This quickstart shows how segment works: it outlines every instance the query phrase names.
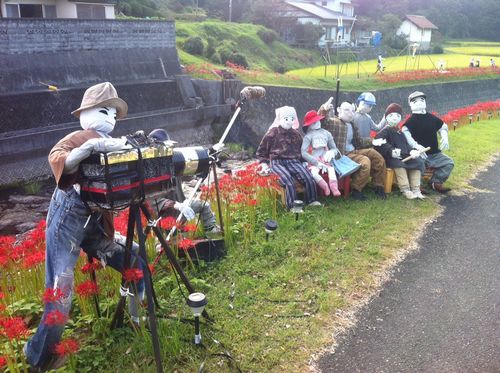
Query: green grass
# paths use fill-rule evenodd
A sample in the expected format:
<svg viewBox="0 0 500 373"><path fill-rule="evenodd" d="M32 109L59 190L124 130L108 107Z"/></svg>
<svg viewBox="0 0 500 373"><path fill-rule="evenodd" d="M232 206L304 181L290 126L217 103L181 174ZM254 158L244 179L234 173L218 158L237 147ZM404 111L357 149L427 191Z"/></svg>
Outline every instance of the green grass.
<svg viewBox="0 0 500 373"><path fill-rule="evenodd" d="M373 198L363 203L352 201L324 199L324 208L307 209L297 222L292 214L283 212L278 217L279 228L276 234L266 243L263 230L259 230L250 248L245 250L236 245L220 263L188 272L198 288L206 294L209 301L207 311L216 320L212 325L204 324L201 328L206 349L196 348L192 345L193 325L180 322L182 318L190 318L190 314L171 277L160 277L155 286L163 308L159 313L171 316L160 320L160 333L165 371L194 372L205 359L207 371L231 372L224 359L209 354L229 351L244 372L291 372L306 371L311 355L331 344L332 326L339 322L338 311L344 311L376 287L374 273L381 270L396 253L414 239L415 231L439 210L435 195L424 201L407 200L394 192L385 202ZM155 371L149 332L137 335L127 330L97 333L95 324L93 338L79 355L80 362L92 366L97 360L100 372L131 371L151 372ZM453 188L468 188L468 178L494 154L500 151L500 120L474 123L449 134L451 150L448 154L455 160L456 165L449 182ZM405 218L411 209L412 220ZM223 348L212 340L222 341Z"/></svg>

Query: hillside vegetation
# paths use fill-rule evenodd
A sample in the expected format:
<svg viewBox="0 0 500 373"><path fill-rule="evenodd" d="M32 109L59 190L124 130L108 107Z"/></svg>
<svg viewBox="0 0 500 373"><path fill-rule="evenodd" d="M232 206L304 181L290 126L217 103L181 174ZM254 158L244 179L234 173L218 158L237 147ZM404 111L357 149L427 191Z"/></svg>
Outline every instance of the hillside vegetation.
<svg viewBox="0 0 500 373"><path fill-rule="evenodd" d="M228 59L233 63L247 67L253 70L262 70L282 73L287 71L321 64L321 58L318 51L303 49L292 48L280 41L278 35L273 31L259 25L239 23L225 23L218 21L193 22L177 21L176 26L177 46L178 46L181 63L187 64L207 62L223 66Z"/></svg>

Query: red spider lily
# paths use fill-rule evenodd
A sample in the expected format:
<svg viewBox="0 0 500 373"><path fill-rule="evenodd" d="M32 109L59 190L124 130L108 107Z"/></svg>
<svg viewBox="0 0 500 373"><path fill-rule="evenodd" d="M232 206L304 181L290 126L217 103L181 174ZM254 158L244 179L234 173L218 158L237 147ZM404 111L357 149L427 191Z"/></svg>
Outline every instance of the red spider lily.
<svg viewBox="0 0 500 373"><path fill-rule="evenodd" d="M114 218L114 226L116 231L124 235L127 233L128 220L129 214L129 209L126 209L119 213L119 215Z"/></svg>
<svg viewBox="0 0 500 373"><path fill-rule="evenodd" d="M93 282L91 280L87 280L80 284L76 287L75 292L82 297L89 297L93 295L95 295L99 293L99 289L97 285Z"/></svg>
<svg viewBox="0 0 500 373"><path fill-rule="evenodd" d="M44 304L53 303L58 301L65 296L61 289L57 288L55 289L51 288L47 288L44 293L42 297L43 302Z"/></svg>
<svg viewBox="0 0 500 373"><path fill-rule="evenodd" d="M166 230L169 230L173 228L176 224L176 219L173 217L171 215L160 220L160 227Z"/></svg>
<svg viewBox="0 0 500 373"><path fill-rule="evenodd" d="M155 274L156 270L155 265L152 263L148 265L150 273L153 274Z"/></svg>
<svg viewBox="0 0 500 373"><path fill-rule="evenodd" d="M87 263L81 267L81 272L84 273L89 273L102 269L102 267L101 263L92 259L92 262L88 263Z"/></svg>
<svg viewBox="0 0 500 373"><path fill-rule="evenodd" d="M5 293L1 291L0 292L0 299L4 299L5 297Z"/></svg>
<svg viewBox="0 0 500 373"><path fill-rule="evenodd" d="M144 276L143 271L137 268L131 268L123 271L123 277L126 281L131 282L137 282L143 278Z"/></svg>
<svg viewBox="0 0 500 373"><path fill-rule="evenodd" d="M0 334L10 340L18 340L27 337L30 333L29 329L26 326L22 318L20 317L14 317L8 318L0 319Z"/></svg>
<svg viewBox="0 0 500 373"><path fill-rule="evenodd" d="M29 269L35 267L40 264L44 263L45 259L45 252L43 251L37 251L28 256L25 257L22 262L22 267L26 269Z"/></svg>
<svg viewBox="0 0 500 373"><path fill-rule="evenodd" d="M255 206L257 205L257 201L256 199L252 199L250 200L249 200L247 204L249 205L247 206Z"/></svg>
<svg viewBox="0 0 500 373"><path fill-rule="evenodd" d="M45 325L50 326L61 326L65 324L68 319L68 315L65 314L58 310L53 310L46 315L44 322Z"/></svg>
<svg viewBox="0 0 500 373"><path fill-rule="evenodd" d="M79 344L76 339L72 338L68 338L61 341L57 344L55 345L54 350L57 355L62 356L71 355L77 352L80 348Z"/></svg>
<svg viewBox="0 0 500 373"><path fill-rule="evenodd" d="M6 267L9 261L9 257L6 255L0 255L0 268L5 267Z"/></svg>
<svg viewBox="0 0 500 373"><path fill-rule="evenodd" d="M192 240L188 239L183 239L178 243L178 247L181 249L186 251L187 250L190 248L194 247L194 243Z"/></svg>
<svg viewBox="0 0 500 373"><path fill-rule="evenodd" d="M245 200L245 195L241 193L240 193L236 195L232 201L233 204L240 204L244 202Z"/></svg>
<svg viewBox="0 0 500 373"><path fill-rule="evenodd" d="M7 358L4 356L0 356L0 368L1 368L7 365Z"/></svg>
<svg viewBox="0 0 500 373"><path fill-rule="evenodd" d="M2 313L6 310L6 306L4 304L0 304L0 313Z"/></svg>
<svg viewBox="0 0 500 373"><path fill-rule="evenodd" d="M185 232L196 232L197 228L197 225L193 223L189 223L184 225L183 230Z"/></svg>

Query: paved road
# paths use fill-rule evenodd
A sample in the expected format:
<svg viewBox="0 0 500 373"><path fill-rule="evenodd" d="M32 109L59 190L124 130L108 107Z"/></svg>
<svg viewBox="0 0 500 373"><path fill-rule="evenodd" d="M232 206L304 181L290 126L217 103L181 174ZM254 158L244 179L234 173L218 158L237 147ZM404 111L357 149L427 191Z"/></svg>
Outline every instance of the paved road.
<svg viewBox="0 0 500 373"><path fill-rule="evenodd" d="M444 215L429 226L420 242L421 249L407 257L396 269L393 279L385 286L380 295L361 311L358 323L339 345L335 353L326 355L320 359L319 366L323 372L467 372L500 373L500 160L472 184L482 189L487 189L490 193L477 193L467 196L449 196L440 201L445 208Z"/></svg>

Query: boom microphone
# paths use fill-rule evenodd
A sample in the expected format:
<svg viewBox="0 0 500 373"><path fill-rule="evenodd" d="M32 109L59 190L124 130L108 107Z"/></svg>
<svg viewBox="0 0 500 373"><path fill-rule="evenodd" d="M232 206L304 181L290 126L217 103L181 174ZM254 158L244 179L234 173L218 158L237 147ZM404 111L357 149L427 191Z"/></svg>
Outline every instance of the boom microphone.
<svg viewBox="0 0 500 373"><path fill-rule="evenodd" d="M246 100L259 99L266 96L266 92L265 88L258 86L249 86L244 88L243 89L240 93L240 96L242 100Z"/></svg>

